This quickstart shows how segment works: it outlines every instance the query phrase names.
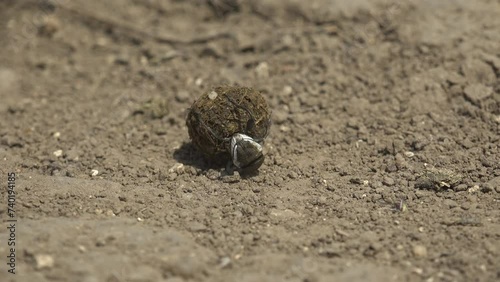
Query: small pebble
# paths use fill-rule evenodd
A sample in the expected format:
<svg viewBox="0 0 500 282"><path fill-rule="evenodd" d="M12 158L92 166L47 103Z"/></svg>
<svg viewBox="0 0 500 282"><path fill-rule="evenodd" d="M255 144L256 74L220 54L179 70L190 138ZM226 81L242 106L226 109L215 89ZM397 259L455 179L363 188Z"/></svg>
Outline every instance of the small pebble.
<svg viewBox="0 0 500 282"><path fill-rule="evenodd" d="M395 181L391 178L387 176L386 175L383 179L382 183L387 186L393 186L395 183Z"/></svg>
<svg viewBox="0 0 500 282"><path fill-rule="evenodd" d="M500 176L498 176L493 178L483 185L482 191L485 192L489 192L494 190L498 193L500 193Z"/></svg>
<svg viewBox="0 0 500 282"><path fill-rule="evenodd" d="M269 67L267 63L268 62L260 62L255 69L256 74L258 78L268 78L269 76Z"/></svg>
<svg viewBox="0 0 500 282"><path fill-rule="evenodd" d="M427 257L427 250L425 246L419 245L414 245L412 249L412 251L415 257L417 257L422 258Z"/></svg>
<svg viewBox="0 0 500 282"><path fill-rule="evenodd" d="M284 123L288 118L288 113L282 110L278 110L274 112L273 113L273 123L280 124Z"/></svg>
<svg viewBox="0 0 500 282"><path fill-rule="evenodd" d="M458 206L457 202L453 200L449 199L445 199L443 202L444 205L450 207L448 208L453 208Z"/></svg>
<svg viewBox="0 0 500 282"><path fill-rule="evenodd" d="M185 90L181 90L177 92L175 97L178 102L185 102L189 100L190 96L189 92Z"/></svg>
<svg viewBox="0 0 500 282"><path fill-rule="evenodd" d="M182 163L178 163L174 165L167 171L170 173L177 173L175 174L180 175L184 173L185 169L184 170L184 165Z"/></svg>
<svg viewBox="0 0 500 282"><path fill-rule="evenodd" d="M479 106L481 101L487 98L493 94L493 88L479 84L474 84L467 86L464 90L465 97L470 101L475 104Z"/></svg>
<svg viewBox="0 0 500 282"><path fill-rule="evenodd" d="M203 79L201 78L197 78L194 83L195 83L196 86L201 86L203 83Z"/></svg>
<svg viewBox="0 0 500 282"><path fill-rule="evenodd" d="M39 34L44 36L51 37L61 28L61 26L60 22L57 18L53 17L46 17L43 21L42 25L39 28Z"/></svg>
<svg viewBox="0 0 500 282"><path fill-rule="evenodd" d="M61 157L63 153L63 151L61 150L57 150L53 152L53 155L57 157Z"/></svg>
<svg viewBox="0 0 500 282"><path fill-rule="evenodd" d="M466 184L460 184L456 186L455 186L454 190L458 192L459 191L466 191L468 187L467 186Z"/></svg>
<svg viewBox="0 0 500 282"><path fill-rule="evenodd" d="M208 229L204 224L197 222L190 222L192 223L188 223L188 229L193 232L203 232L208 230Z"/></svg>
<svg viewBox="0 0 500 282"><path fill-rule="evenodd" d="M283 94L286 96L288 96L293 93L293 88L291 86L287 85L288 86L284 86L283 90Z"/></svg>
<svg viewBox="0 0 500 282"><path fill-rule="evenodd" d="M39 254L34 256L36 264L36 269L52 268L54 265L54 259L52 256L44 254Z"/></svg>
<svg viewBox="0 0 500 282"><path fill-rule="evenodd" d="M422 268L417 268L419 267L415 268L414 267L413 272L419 275L423 275L424 272ZM428 281L433 281L431 280L425 280Z"/></svg>
<svg viewBox="0 0 500 282"><path fill-rule="evenodd" d="M480 190L480 189L479 185L474 185L474 186L468 189L467 191L470 193L474 193Z"/></svg>
<svg viewBox="0 0 500 282"><path fill-rule="evenodd" d="M280 131L285 132L286 132L290 131L290 127L283 125L280 126Z"/></svg>
<svg viewBox="0 0 500 282"><path fill-rule="evenodd" d="M228 257L224 257L222 258L221 259L219 265L220 268L224 268L230 266L231 264L231 259Z"/></svg>
<svg viewBox="0 0 500 282"><path fill-rule="evenodd" d="M90 173L91 176L94 177L98 175L99 173L100 172L96 169L92 169Z"/></svg>
<svg viewBox="0 0 500 282"><path fill-rule="evenodd" d="M129 64L129 60L128 56L121 54L119 55L118 56L114 58L114 63L118 65L127 65Z"/></svg>
<svg viewBox="0 0 500 282"><path fill-rule="evenodd" d="M290 172L289 172L288 176L292 179L296 179L298 178L298 174L296 172L292 171Z"/></svg>

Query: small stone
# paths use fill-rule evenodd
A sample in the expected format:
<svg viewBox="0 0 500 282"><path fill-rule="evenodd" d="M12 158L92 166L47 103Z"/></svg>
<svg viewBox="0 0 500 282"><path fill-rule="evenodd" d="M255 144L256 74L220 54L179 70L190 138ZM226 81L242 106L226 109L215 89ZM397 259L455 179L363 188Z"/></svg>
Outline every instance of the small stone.
<svg viewBox="0 0 500 282"><path fill-rule="evenodd" d="M465 61L461 68L462 72L469 82L474 83L483 83L487 84L494 83L496 79L495 73L491 66L484 62L480 60L475 59L473 60L469 60Z"/></svg>
<svg viewBox="0 0 500 282"><path fill-rule="evenodd" d="M243 52L246 51L250 51L255 49L256 47L256 42L255 38L245 34L241 33L237 33L236 36L237 43L238 45L238 49Z"/></svg>
<svg viewBox="0 0 500 282"><path fill-rule="evenodd" d="M167 171L170 173L177 173L175 174L180 175L184 173L185 169L184 170L184 165L182 163L178 163L174 165Z"/></svg>
<svg viewBox="0 0 500 282"><path fill-rule="evenodd" d="M485 250L489 253L493 255L497 255L500 251L500 246L498 246L498 244L490 242L491 241L484 241L483 243Z"/></svg>
<svg viewBox="0 0 500 282"><path fill-rule="evenodd" d="M320 205L325 205L327 202L327 198L324 196L322 196L317 199L317 203Z"/></svg>
<svg viewBox="0 0 500 282"><path fill-rule="evenodd" d="M96 169L92 169L90 173L91 176L94 177L98 175L99 173L100 172Z"/></svg>
<svg viewBox="0 0 500 282"><path fill-rule="evenodd" d="M221 175L222 174L218 171L214 169L208 169L210 170L206 171L205 175L208 179L213 180L217 180Z"/></svg>
<svg viewBox="0 0 500 282"><path fill-rule="evenodd" d="M356 178L352 178L348 181L350 181L350 183L360 185L362 184L362 179L358 178L360 177L354 177Z"/></svg>
<svg viewBox="0 0 500 282"><path fill-rule="evenodd" d="M415 257L422 258L428 257L427 256L427 250L425 246L419 245L414 245L412 249L412 251Z"/></svg>
<svg viewBox="0 0 500 282"><path fill-rule="evenodd" d="M79 159L79 155L78 151L74 149L70 149L70 150L66 152L66 159L73 161L78 161Z"/></svg>
<svg viewBox="0 0 500 282"><path fill-rule="evenodd" d="M168 115L169 111L169 102L167 98L165 97L157 96L150 99L143 103L137 111L137 113L141 113L153 119L160 119Z"/></svg>
<svg viewBox="0 0 500 282"><path fill-rule="evenodd" d="M493 178L483 185L483 187L482 191L484 192L485 190L490 191L494 190L498 193L500 193L500 176L496 176L498 177Z"/></svg>
<svg viewBox="0 0 500 282"><path fill-rule="evenodd" d="M231 259L228 257L222 257L220 260L219 267L221 268L225 268L230 266L231 264Z"/></svg>
<svg viewBox="0 0 500 282"><path fill-rule="evenodd" d="M278 110L272 113L273 121L273 122L277 124L281 124L288 120L288 113L282 110Z"/></svg>
<svg viewBox="0 0 500 282"><path fill-rule="evenodd" d="M114 63L118 65L128 65L129 63L129 57L125 55L121 54L114 59Z"/></svg>
<svg viewBox="0 0 500 282"><path fill-rule="evenodd" d="M102 247L106 245L107 243L105 238L99 237L101 238L97 238L95 244L96 247Z"/></svg>
<svg viewBox="0 0 500 282"><path fill-rule="evenodd" d="M407 167L407 163L406 161L402 155L398 153L395 157L395 162L396 166L399 170L403 169Z"/></svg>
<svg viewBox="0 0 500 282"><path fill-rule="evenodd" d="M447 77L446 80L452 85L460 85L464 84L465 80L465 78L459 74L455 72L450 72Z"/></svg>
<svg viewBox="0 0 500 282"><path fill-rule="evenodd" d="M484 54L483 52L482 56L482 60L487 63L493 67L493 69L496 69L498 73L498 70L500 70L500 58L497 57L497 56L489 54Z"/></svg>
<svg viewBox="0 0 500 282"><path fill-rule="evenodd" d="M480 189L479 185L474 185L474 186L468 189L467 191L470 193L474 193L480 190Z"/></svg>
<svg viewBox="0 0 500 282"><path fill-rule="evenodd" d="M284 86L283 90L283 94L286 96L288 96L292 94L293 92L293 88L291 86L287 85L285 86Z"/></svg>
<svg viewBox="0 0 500 282"><path fill-rule="evenodd" d="M392 173L390 172L395 172L399 169L398 168L395 163L391 163L389 164L388 164L386 168L386 172Z"/></svg>
<svg viewBox="0 0 500 282"><path fill-rule="evenodd" d="M301 217L300 216L300 215L293 211L289 209L284 209L284 210L275 208L277 209L271 209L269 213L270 215L275 217L288 219Z"/></svg>
<svg viewBox="0 0 500 282"><path fill-rule="evenodd" d="M35 268L38 270L42 269L51 268L54 266L54 259L52 256L45 254L39 254L34 256L36 265Z"/></svg>
<svg viewBox="0 0 500 282"><path fill-rule="evenodd" d="M4 68L0 68L0 93L16 93L20 85L20 77L17 73L10 69Z"/></svg>
<svg viewBox="0 0 500 282"><path fill-rule="evenodd" d="M419 275L423 275L424 271L422 268L419 268L417 267L413 269L413 271L414 273ZM429 281L434 281L432 280L426 280Z"/></svg>
<svg viewBox="0 0 500 282"><path fill-rule="evenodd" d="M393 186L395 183L395 181L391 178L387 176L386 175L383 179L382 183L387 186Z"/></svg>
<svg viewBox="0 0 500 282"><path fill-rule="evenodd" d="M468 188L466 184L460 184L456 186L454 190L458 192L461 191L466 191L467 189Z"/></svg>
<svg viewBox="0 0 500 282"><path fill-rule="evenodd" d="M61 157L63 153L63 151L61 150L57 150L53 152L53 155L57 157Z"/></svg>
<svg viewBox="0 0 500 282"><path fill-rule="evenodd" d="M232 174L223 175L221 178L222 182L225 183L237 183L241 181L241 177L238 171L232 171Z"/></svg>
<svg viewBox="0 0 500 282"><path fill-rule="evenodd" d="M188 229L193 232L202 232L207 231L207 227L204 225L198 222L190 222L192 223L188 224Z"/></svg>
<svg viewBox="0 0 500 282"><path fill-rule="evenodd" d="M196 86L201 86L203 83L203 79L201 78L197 78L194 83L195 83Z"/></svg>
<svg viewBox="0 0 500 282"><path fill-rule="evenodd" d="M463 203L462 202L461 208L464 210L470 210L471 208L471 204L467 202Z"/></svg>
<svg viewBox="0 0 500 282"><path fill-rule="evenodd" d="M405 143L404 140L396 139L392 142L393 151L394 149L395 153L398 153L403 151L405 147Z"/></svg>
<svg viewBox="0 0 500 282"><path fill-rule="evenodd" d="M245 234L242 239L242 240L245 245L249 245L253 243L254 242L254 238L253 234L249 233L250 234Z"/></svg>
<svg viewBox="0 0 500 282"><path fill-rule="evenodd" d="M298 174L296 172L292 171L290 172L289 172L288 176L292 179L296 179L298 178Z"/></svg>
<svg viewBox="0 0 500 282"><path fill-rule="evenodd" d="M486 193L492 192L494 189L494 187L490 185L488 184L490 183L486 183L482 185L481 184L480 190L481 188L481 192Z"/></svg>
<svg viewBox="0 0 500 282"><path fill-rule="evenodd" d="M60 136L61 135L60 132L55 132L53 135L54 138L58 139Z"/></svg>
<svg viewBox="0 0 500 282"><path fill-rule="evenodd" d="M493 89L490 87L485 86L481 84L474 84L467 86L464 90L465 97L471 102L476 105L480 106L481 101L489 97L493 94Z"/></svg>
<svg viewBox="0 0 500 282"><path fill-rule="evenodd" d="M81 245L80 246L79 244L78 249L81 253L83 253L87 252L87 248L85 246Z"/></svg>
<svg viewBox="0 0 500 282"><path fill-rule="evenodd" d="M269 76L269 66L267 62L260 62L255 69L256 74L258 78L268 78Z"/></svg>
<svg viewBox="0 0 500 282"><path fill-rule="evenodd" d="M494 165L492 161L491 161L487 158L483 156L482 158L481 156L481 164L486 167L493 167Z"/></svg>
<svg viewBox="0 0 500 282"><path fill-rule="evenodd" d="M224 52L218 45L212 44L208 44L202 49L200 53L200 57L204 57L223 58L224 56Z"/></svg>
<svg viewBox="0 0 500 282"><path fill-rule="evenodd" d="M185 102L189 100L190 96L189 92L185 90L181 90L177 92L175 97L178 102Z"/></svg>
<svg viewBox="0 0 500 282"><path fill-rule="evenodd" d="M60 29L61 25L58 19L54 17L50 16L43 18L43 22L40 26L38 31L40 35L44 36L51 37Z"/></svg>
<svg viewBox="0 0 500 282"><path fill-rule="evenodd" d="M290 127L283 125L281 125L279 129L281 130L279 131L286 132L290 131Z"/></svg>
<svg viewBox="0 0 500 282"><path fill-rule="evenodd" d="M443 202L444 205L449 207L450 209L458 206L457 202L450 199L445 199Z"/></svg>

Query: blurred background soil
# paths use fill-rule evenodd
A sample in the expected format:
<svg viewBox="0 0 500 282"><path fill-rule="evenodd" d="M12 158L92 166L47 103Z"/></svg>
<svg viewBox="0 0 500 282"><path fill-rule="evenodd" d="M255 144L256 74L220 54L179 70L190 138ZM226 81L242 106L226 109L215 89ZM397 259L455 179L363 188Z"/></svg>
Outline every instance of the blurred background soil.
<svg viewBox="0 0 500 282"><path fill-rule="evenodd" d="M17 173L17 275L8 275L5 262L0 263L2 281L496 281L500 280L500 2L492 0L470 1L321 0L303 1L253 0L189 0L25 1L1 0L0 5L0 125L1 219L7 219L7 172ZM257 176L246 178L228 174L199 155L190 144L185 121L187 109L196 98L213 87L225 84L250 86L262 91L272 109L273 126L265 144L266 159ZM0 255L6 262L8 229L0 228Z"/></svg>

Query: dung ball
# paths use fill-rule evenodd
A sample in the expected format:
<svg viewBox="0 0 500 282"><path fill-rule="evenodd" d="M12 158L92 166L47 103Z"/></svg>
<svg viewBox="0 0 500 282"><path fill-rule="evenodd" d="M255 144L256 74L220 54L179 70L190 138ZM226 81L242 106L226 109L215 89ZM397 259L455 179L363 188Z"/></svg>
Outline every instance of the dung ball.
<svg viewBox="0 0 500 282"><path fill-rule="evenodd" d="M206 156L211 158L222 155L229 156L230 150L230 139L236 134L244 134L252 138L257 142L261 143L268 134L271 122L271 113L264 97L260 92L252 88L245 87L219 86L205 93L194 102L189 110L186 122L188 129L189 135L195 148L196 148Z"/></svg>

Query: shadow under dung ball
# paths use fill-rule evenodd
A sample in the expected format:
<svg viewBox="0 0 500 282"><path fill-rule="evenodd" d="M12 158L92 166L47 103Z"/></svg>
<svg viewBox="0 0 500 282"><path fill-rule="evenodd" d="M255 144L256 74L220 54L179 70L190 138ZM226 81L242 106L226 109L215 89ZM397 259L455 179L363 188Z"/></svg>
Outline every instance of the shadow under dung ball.
<svg viewBox="0 0 500 282"><path fill-rule="evenodd" d="M189 111L186 122L193 145L207 157L213 159L227 158L242 172L256 171L262 164L264 160L262 149L262 144L269 131L271 120L271 114L265 99L261 93L251 88L242 87L220 86L204 94L194 102Z"/></svg>

